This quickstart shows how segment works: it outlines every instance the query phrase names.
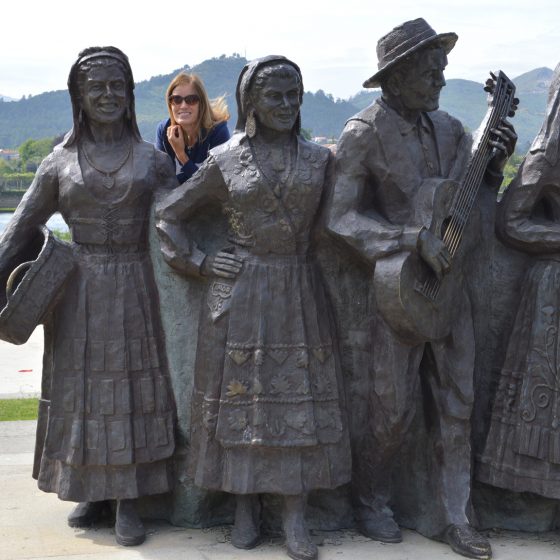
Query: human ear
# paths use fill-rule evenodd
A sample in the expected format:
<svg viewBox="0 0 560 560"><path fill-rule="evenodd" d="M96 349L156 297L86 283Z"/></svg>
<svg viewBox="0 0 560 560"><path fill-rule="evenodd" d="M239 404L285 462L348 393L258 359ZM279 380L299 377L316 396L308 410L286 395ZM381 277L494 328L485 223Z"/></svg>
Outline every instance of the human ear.
<svg viewBox="0 0 560 560"><path fill-rule="evenodd" d="M386 88L392 96L396 97L400 96L401 90L401 75L397 72L393 72L387 79L386 84Z"/></svg>

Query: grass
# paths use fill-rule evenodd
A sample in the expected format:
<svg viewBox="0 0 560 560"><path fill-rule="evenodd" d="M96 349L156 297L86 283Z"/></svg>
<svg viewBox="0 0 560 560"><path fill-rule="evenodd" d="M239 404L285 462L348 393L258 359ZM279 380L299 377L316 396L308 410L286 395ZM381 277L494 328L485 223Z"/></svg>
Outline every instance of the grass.
<svg viewBox="0 0 560 560"><path fill-rule="evenodd" d="M0 399L0 421L31 420L37 419L38 403L38 399L34 398L30 398L26 399Z"/></svg>

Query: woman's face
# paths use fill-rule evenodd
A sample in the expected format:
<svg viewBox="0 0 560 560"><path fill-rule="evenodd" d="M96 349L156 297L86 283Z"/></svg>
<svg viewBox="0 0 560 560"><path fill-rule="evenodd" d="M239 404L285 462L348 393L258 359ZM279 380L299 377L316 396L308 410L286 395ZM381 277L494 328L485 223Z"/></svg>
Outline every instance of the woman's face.
<svg viewBox="0 0 560 560"><path fill-rule="evenodd" d="M281 77L273 75L266 78L264 87L255 90L251 97L253 107L260 125L279 132L286 132L292 130L296 122L300 108L300 88L298 79L295 73L287 77Z"/></svg>
<svg viewBox="0 0 560 560"><path fill-rule="evenodd" d="M81 90L81 101L82 108L92 123L105 124L117 121L124 117L129 101L126 85L126 79L123 71L118 64L107 64L105 65L95 66L87 71Z"/></svg>
<svg viewBox="0 0 560 560"><path fill-rule="evenodd" d="M195 126L198 121L200 105L200 99L193 83L179 85L173 89L170 104L173 116L177 124L184 128L189 128ZM172 96L179 96L174 101Z"/></svg>

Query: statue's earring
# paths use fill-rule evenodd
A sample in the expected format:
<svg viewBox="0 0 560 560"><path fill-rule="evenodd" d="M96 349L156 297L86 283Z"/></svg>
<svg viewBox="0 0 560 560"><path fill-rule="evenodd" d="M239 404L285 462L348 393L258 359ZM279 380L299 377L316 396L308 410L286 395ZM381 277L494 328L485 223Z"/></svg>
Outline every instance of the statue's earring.
<svg viewBox="0 0 560 560"><path fill-rule="evenodd" d="M79 125L82 125L83 123L83 110L80 108L78 115L78 121Z"/></svg>
<svg viewBox="0 0 560 560"><path fill-rule="evenodd" d="M251 109L248 113L246 120L245 131L248 137L252 138L256 135L257 129L257 125L254 110Z"/></svg>
<svg viewBox="0 0 560 560"><path fill-rule="evenodd" d="M130 106L127 106L126 111L126 119L130 121L131 119L131 111Z"/></svg>

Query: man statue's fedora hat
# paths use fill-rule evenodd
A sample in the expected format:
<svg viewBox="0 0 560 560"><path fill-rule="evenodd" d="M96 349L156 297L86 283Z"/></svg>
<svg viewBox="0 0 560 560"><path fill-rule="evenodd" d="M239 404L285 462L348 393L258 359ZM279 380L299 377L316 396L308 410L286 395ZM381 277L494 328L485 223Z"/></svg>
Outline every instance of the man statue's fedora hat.
<svg viewBox="0 0 560 560"><path fill-rule="evenodd" d="M434 43L439 44L448 54L453 48L458 38L457 34L452 32L439 34L421 17L404 23L396 27L386 35L380 38L377 44L378 70L375 74L363 83L363 88L371 88L380 87L380 78L391 68L396 64L421 49Z"/></svg>

